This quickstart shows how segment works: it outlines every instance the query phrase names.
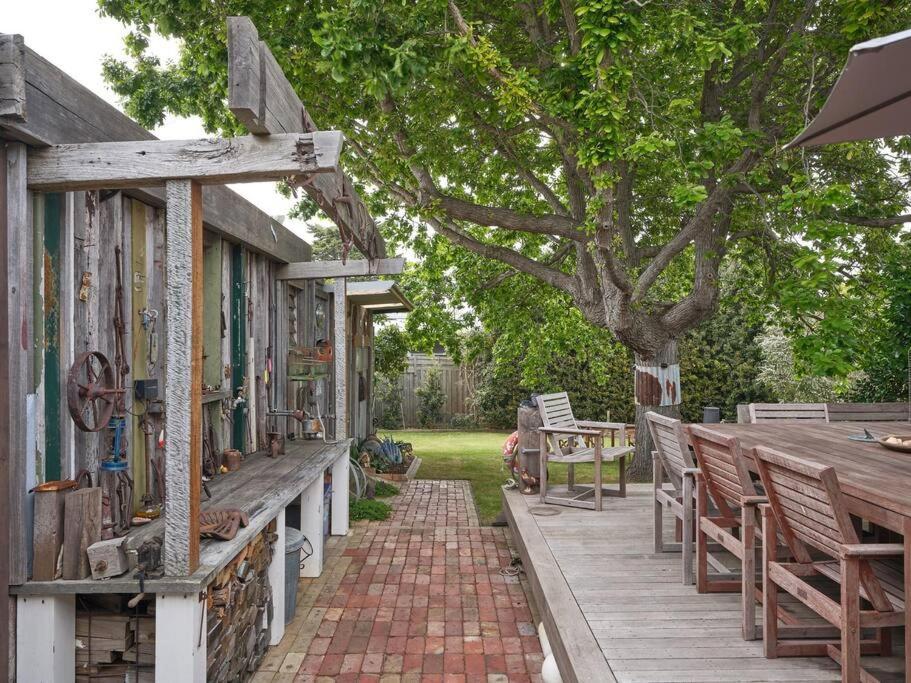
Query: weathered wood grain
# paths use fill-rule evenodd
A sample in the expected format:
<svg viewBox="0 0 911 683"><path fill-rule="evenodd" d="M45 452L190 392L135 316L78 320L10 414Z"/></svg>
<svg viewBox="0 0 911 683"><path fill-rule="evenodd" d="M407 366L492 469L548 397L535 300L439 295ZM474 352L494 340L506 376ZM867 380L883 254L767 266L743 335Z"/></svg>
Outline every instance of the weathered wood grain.
<svg viewBox="0 0 911 683"><path fill-rule="evenodd" d="M375 275L382 275L401 274L404 269L404 258L388 258L386 259L369 260L363 259L346 261L313 261L288 263L279 268L276 277L281 280L296 280Z"/></svg>
<svg viewBox="0 0 911 683"><path fill-rule="evenodd" d="M167 509L163 554L165 572L170 576L192 574L199 562L199 511L201 464L202 296L201 269L193 266L202 260L201 187L190 180L176 180L168 182L167 237L166 245L168 346L165 385L165 402L167 414L167 428L165 454Z"/></svg>
<svg viewBox="0 0 911 683"><path fill-rule="evenodd" d="M16 121L26 121L26 112L25 65L25 50L23 36L15 34L0 34L0 117Z"/></svg>
<svg viewBox="0 0 911 683"><path fill-rule="evenodd" d="M67 580L81 579L91 575L87 552L88 547L100 540L102 523L102 490L99 486L70 492L65 499L65 522L63 556L63 578Z"/></svg>
<svg viewBox="0 0 911 683"><path fill-rule="evenodd" d="M347 438L348 434L348 360L347 356L348 336L346 278L338 278L334 285L334 310L333 314L334 326L333 332L334 346L334 385L335 407L335 436L336 440Z"/></svg>
<svg viewBox="0 0 911 683"><path fill-rule="evenodd" d="M27 578L26 508L27 397L31 390L34 357L29 351L34 343L33 334L33 254L34 242L30 228L30 203L26 185L26 147L22 143L2 143L4 150L0 181L3 185L4 210L0 212L3 266L0 280L3 284L5 314L0 317L6 323L0 341L5 350L0 356L4 380L0 385L3 396L0 400L2 419L8 421L0 432L0 461L4 461L8 470L2 494L8 500L8 513L5 518L9 531L9 539L2 551L9 563L9 584L22 584Z"/></svg>
<svg viewBox="0 0 911 683"><path fill-rule="evenodd" d="M256 27L248 17L228 17L229 89L228 106L251 133L260 135L316 131L317 127L266 45L260 40ZM345 236L349 236L358 250L369 258L381 258L385 256L385 244L363 201L359 196L350 180L342 171L330 175L313 177L312 181L304 185L306 192L339 227Z"/></svg>
<svg viewBox="0 0 911 683"><path fill-rule="evenodd" d="M342 141L340 132L324 132L267 136L246 136L234 138L206 138L194 140L152 140L129 142L62 144L30 151L28 162L28 182L30 189L43 191L84 189L121 188L161 184L173 179L191 179L206 184L276 180L286 177L331 172L337 167Z"/></svg>
<svg viewBox="0 0 911 683"><path fill-rule="evenodd" d="M65 489L54 491L46 491L37 493L34 500L33 549L32 579L38 581L50 581L55 579L58 558L64 539L64 528L65 498L73 489Z"/></svg>

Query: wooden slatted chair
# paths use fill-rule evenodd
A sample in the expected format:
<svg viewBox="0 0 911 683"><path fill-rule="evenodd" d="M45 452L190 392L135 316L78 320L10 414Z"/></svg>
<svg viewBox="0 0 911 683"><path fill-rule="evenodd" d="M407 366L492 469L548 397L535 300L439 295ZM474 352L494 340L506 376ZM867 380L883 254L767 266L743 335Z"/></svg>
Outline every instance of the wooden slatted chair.
<svg viewBox="0 0 911 683"><path fill-rule="evenodd" d="M827 407L826 403L750 403L748 407L750 423L757 423L784 420L809 420L823 422L829 422Z"/></svg>
<svg viewBox="0 0 911 683"><path fill-rule="evenodd" d="M843 682L848 683L877 680L860 667L860 653L891 655L891 628L904 625L903 576L899 565L887 562L886 557L902 558L903 546L899 543L879 543L861 544L843 498L834 469L759 446L755 451L756 464L768 497L768 505L761 506L764 542L763 573L765 653L767 657L828 655L841 664ZM780 639L777 614L782 615L777 595L779 588L787 592L840 631L840 640L818 641ZM840 585L840 600L834 599L807 580L812 577L824 577ZM779 561L777 546L767 540L784 537L793 561ZM876 639L862 640L862 629L875 629ZM813 559L810 549L827 558L823 560Z"/></svg>
<svg viewBox="0 0 911 683"><path fill-rule="evenodd" d="M742 635L745 640L756 639L755 603L762 596L757 587L755 564L757 505L766 502L766 497L758 495L747 468L738 439L709 429L700 425L687 425L685 429L693 446L699 471L696 478L696 581L698 592L742 592ZM737 558L741 564L740 578L735 580L732 575L719 579L710 579L708 572L708 544L710 538ZM708 512L709 496L717 508L716 514Z"/></svg>
<svg viewBox="0 0 911 683"><path fill-rule="evenodd" d="M862 422L873 421L894 421L907 422L911 421L911 405L907 402L890 402L886 403L827 403L827 410L829 421L833 422L850 421Z"/></svg>
<svg viewBox="0 0 911 683"><path fill-rule="evenodd" d="M682 551L682 580L685 585L693 584L693 524L695 509L695 476L698 470L694 466L686 435L681 421L649 411L646 418L655 449L652 454L654 473L654 552ZM666 507L679 521L682 543L668 543L664 542L663 511ZM665 478L672 488L665 488Z"/></svg>
<svg viewBox="0 0 911 683"><path fill-rule="evenodd" d="M601 511L603 494L626 496L625 457L634 449L627 445L626 423L578 421L574 417L568 395L564 392L536 396L536 400L542 420L542 425L539 429L540 457L540 502L587 508ZM581 493L569 498L547 495L547 464L568 464L568 488L571 493L577 488L574 479L574 465L581 463L594 463L594 483L592 487L577 487L583 489ZM619 489L615 491L602 488L602 462L618 460L619 472ZM593 493L593 501L582 500ZM605 446L605 438L609 435L610 445ZM587 438L592 444L586 443Z"/></svg>

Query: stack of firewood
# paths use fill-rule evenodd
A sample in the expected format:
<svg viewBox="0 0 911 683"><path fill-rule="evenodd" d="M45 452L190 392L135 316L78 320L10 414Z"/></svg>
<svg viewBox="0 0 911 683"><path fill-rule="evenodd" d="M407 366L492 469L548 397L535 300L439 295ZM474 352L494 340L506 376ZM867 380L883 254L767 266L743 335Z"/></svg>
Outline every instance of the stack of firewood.
<svg viewBox="0 0 911 683"><path fill-rule="evenodd" d="M152 683L154 679L154 615L148 613L144 607L155 603L141 603L139 609L128 609L123 605L121 596L109 595L82 601L76 617L76 670L75 680L79 683Z"/></svg>
<svg viewBox="0 0 911 683"><path fill-rule="evenodd" d="M269 645L270 629L263 625L271 622L272 594L268 576L268 568L273 554L274 532L267 530L260 534L233 559L216 577L207 589L208 599L207 681L246 681L252 678Z"/></svg>

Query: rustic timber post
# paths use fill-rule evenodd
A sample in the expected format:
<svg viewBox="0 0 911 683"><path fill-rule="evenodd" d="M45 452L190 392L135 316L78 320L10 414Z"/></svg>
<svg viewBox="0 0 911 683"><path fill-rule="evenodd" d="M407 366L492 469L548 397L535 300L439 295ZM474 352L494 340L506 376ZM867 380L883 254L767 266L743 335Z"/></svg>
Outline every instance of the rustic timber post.
<svg viewBox="0 0 911 683"><path fill-rule="evenodd" d="M532 482L525 477L527 475L537 480L540 476L540 460L538 430L542 425L540 413L536 405L532 402L522 401L517 410L518 451L519 474L522 481L521 490L525 493L533 492L528 485Z"/></svg>
<svg viewBox="0 0 911 683"><path fill-rule="evenodd" d="M163 557L166 575L190 575L199 564L199 506L201 479L202 297L202 202L201 185L189 180L172 180L167 182L166 272L167 286L167 327L169 334L165 383L165 396L167 412L165 458L167 501Z"/></svg>
<svg viewBox="0 0 911 683"><path fill-rule="evenodd" d="M348 415L348 399L347 334L347 289L345 277L340 277L335 280L334 291L334 364L335 398L335 440L347 439L348 431L347 419Z"/></svg>

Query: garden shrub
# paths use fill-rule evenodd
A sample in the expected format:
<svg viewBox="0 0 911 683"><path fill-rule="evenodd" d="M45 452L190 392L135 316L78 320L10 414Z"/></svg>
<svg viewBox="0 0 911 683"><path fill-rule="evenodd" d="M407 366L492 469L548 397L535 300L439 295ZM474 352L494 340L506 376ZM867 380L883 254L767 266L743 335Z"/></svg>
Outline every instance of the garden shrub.
<svg viewBox="0 0 911 683"><path fill-rule="evenodd" d="M351 499L349 506L349 516L351 521L366 520L382 521L388 519L392 510L391 506L384 502L372 499L363 499L357 500Z"/></svg>
<svg viewBox="0 0 911 683"><path fill-rule="evenodd" d="M443 391L440 370L435 367L431 367L426 374L424 383L416 391L419 400L418 413L418 420L421 428L430 428L439 426L442 420L442 409L446 398Z"/></svg>

